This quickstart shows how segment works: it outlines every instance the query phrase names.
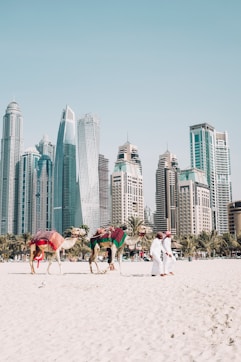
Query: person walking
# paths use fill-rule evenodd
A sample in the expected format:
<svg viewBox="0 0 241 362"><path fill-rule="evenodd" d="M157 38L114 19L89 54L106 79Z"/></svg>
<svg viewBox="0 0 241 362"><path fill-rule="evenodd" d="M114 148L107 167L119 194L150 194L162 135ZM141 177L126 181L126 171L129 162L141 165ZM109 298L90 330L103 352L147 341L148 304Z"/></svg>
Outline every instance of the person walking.
<svg viewBox="0 0 241 362"><path fill-rule="evenodd" d="M165 250L162 244L163 234L162 232L157 232L156 236L152 242L150 249L150 256L153 262L152 266L151 275L154 276L159 275L164 276L163 267L163 263L161 257L161 253L165 254Z"/></svg>
<svg viewBox="0 0 241 362"><path fill-rule="evenodd" d="M172 252L171 245L171 233L170 231L166 231L162 240L162 244L165 251L163 254L163 265L164 275L174 275L173 269L176 259Z"/></svg>

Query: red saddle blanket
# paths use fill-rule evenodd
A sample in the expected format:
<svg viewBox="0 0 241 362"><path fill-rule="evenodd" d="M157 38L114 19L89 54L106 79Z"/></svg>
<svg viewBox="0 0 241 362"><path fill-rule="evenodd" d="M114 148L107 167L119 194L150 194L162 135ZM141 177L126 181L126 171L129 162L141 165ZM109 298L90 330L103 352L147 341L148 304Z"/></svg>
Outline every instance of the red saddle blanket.
<svg viewBox="0 0 241 362"><path fill-rule="evenodd" d="M33 237L30 243L31 244L41 245L48 244L52 247L53 250L57 250L62 244L64 241L64 239L58 232L54 231L38 231Z"/></svg>

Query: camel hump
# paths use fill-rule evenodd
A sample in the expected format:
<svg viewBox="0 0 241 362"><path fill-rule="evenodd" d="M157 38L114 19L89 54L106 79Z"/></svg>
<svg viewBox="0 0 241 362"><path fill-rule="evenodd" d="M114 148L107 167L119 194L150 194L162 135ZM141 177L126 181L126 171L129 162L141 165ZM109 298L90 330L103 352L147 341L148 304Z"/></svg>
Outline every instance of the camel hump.
<svg viewBox="0 0 241 362"><path fill-rule="evenodd" d="M42 239L51 240L51 238L56 231L53 230L49 231L41 230L37 232L34 236L32 240L34 241L37 240Z"/></svg>
<svg viewBox="0 0 241 362"><path fill-rule="evenodd" d="M49 231L45 231L39 230L34 236L31 242L32 243L38 243L39 240L46 240L51 246L54 250L58 249L62 244L64 242L64 238L59 233L54 230Z"/></svg>

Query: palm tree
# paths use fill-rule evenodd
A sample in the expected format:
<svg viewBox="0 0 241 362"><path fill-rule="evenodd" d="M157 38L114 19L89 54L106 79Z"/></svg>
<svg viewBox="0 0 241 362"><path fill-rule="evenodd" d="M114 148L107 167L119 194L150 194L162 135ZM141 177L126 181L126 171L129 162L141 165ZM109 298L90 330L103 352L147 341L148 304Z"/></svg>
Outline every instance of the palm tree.
<svg viewBox="0 0 241 362"><path fill-rule="evenodd" d="M144 225L144 220L141 220L140 218L132 216L131 215L128 219L128 230L130 234L130 236L133 236L138 235L138 231L140 226Z"/></svg>
<svg viewBox="0 0 241 362"><path fill-rule="evenodd" d="M213 230L209 233L205 231L201 232L197 238L198 243L198 247L202 250L206 252L207 252L209 258L210 258L216 254L219 250L220 248L220 244L221 240L216 230Z"/></svg>
<svg viewBox="0 0 241 362"><path fill-rule="evenodd" d="M230 233L226 233L220 238L221 240L220 247L220 251L221 253L226 255L227 256L232 256L232 252L240 248L240 244L236 240Z"/></svg>
<svg viewBox="0 0 241 362"><path fill-rule="evenodd" d="M185 235L181 237L180 243L182 246L182 250L185 256L187 256L190 261L195 252L197 247L197 243L196 239L194 235Z"/></svg>
<svg viewBox="0 0 241 362"><path fill-rule="evenodd" d="M0 235L0 253L2 260L6 260L9 259L10 252L9 250L9 246L8 242L7 237L6 235L2 235L1 237Z"/></svg>

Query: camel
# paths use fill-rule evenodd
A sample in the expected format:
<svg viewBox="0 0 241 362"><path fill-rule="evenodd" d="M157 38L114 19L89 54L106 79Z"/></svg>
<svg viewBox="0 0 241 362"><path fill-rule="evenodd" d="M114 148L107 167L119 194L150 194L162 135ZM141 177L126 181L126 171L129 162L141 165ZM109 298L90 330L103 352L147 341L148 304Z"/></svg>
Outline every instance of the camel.
<svg viewBox="0 0 241 362"><path fill-rule="evenodd" d="M106 230L104 229L98 229L96 233L90 240L90 245L92 252L89 259L90 272L93 273L92 263L96 264L97 273L106 273L108 269L113 270L115 269L114 264L115 257L117 253L117 258L119 266L119 270L121 274L121 265L124 248L126 246L132 247L138 243L142 240L146 233L146 227L143 225L139 227L138 235L133 236L129 236L120 228L110 228ZM100 271L98 265L97 260L101 247L109 249L110 251L108 263L109 263L109 267L105 271Z"/></svg>
<svg viewBox="0 0 241 362"><path fill-rule="evenodd" d="M34 264L34 260L37 260L39 266L40 260L43 260L44 252L48 252L50 256L48 257L49 265L48 263L47 273L50 274L50 267L52 263L53 256L56 256L60 270L60 274L62 274L60 255L60 249L68 250L74 246L78 238L86 235L86 230L79 228L73 228L71 231L71 237L64 238L57 232L53 230L51 231L40 231L35 234L30 242L30 260L31 274L35 274Z"/></svg>

